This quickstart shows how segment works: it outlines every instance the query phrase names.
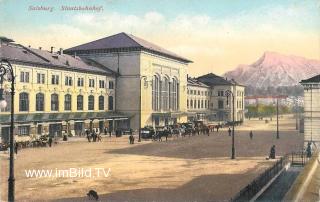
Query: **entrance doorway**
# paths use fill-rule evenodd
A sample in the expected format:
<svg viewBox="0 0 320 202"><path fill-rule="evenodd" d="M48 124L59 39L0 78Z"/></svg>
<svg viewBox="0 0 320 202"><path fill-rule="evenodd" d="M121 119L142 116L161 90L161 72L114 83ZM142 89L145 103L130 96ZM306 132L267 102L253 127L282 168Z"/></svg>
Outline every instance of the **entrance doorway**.
<svg viewBox="0 0 320 202"><path fill-rule="evenodd" d="M50 137L54 137L55 135L56 133L56 135L61 137L62 135L62 125L61 123L59 124L50 124L49 127L49 135Z"/></svg>

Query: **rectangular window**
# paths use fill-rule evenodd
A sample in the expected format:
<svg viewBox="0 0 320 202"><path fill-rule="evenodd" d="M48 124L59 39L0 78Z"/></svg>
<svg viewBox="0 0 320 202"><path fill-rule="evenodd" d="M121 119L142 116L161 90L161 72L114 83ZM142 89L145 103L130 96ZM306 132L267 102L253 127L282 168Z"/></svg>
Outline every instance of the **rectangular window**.
<svg viewBox="0 0 320 202"><path fill-rule="evenodd" d="M23 136L29 135L30 133L30 126L19 126L18 129L18 135Z"/></svg>
<svg viewBox="0 0 320 202"><path fill-rule="evenodd" d="M95 87L95 84L94 79L89 79L89 87Z"/></svg>
<svg viewBox="0 0 320 202"><path fill-rule="evenodd" d="M51 84L56 85L60 84L59 83L59 75L52 75L52 79Z"/></svg>
<svg viewBox="0 0 320 202"><path fill-rule="evenodd" d="M20 82L30 83L29 82L29 72L21 72L20 75Z"/></svg>
<svg viewBox="0 0 320 202"><path fill-rule="evenodd" d="M218 107L219 109L223 109L224 107L224 105L223 100L219 100L218 103Z"/></svg>
<svg viewBox="0 0 320 202"><path fill-rule="evenodd" d="M105 81L103 80L99 80L99 88L105 88Z"/></svg>
<svg viewBox="0 0 320 202"><path fill-rule="evenodd" d="M109 89L114 89L114 82L113 81L109 81Z"/></svg>
<svg viewBox="0 0 320 202"><path fill-rule="evenodd" d="M65 79L65 85L68 86L72 86L72 77L70 76L66 76Z"/></svg>
<svg viewBox="0 0 320 202"><path fill-rule="evenodd" d="M219 89L218 94L218 96L221 96L219 97L224 96L224 91L220 91Z"/></svg>
<svg viewBox="0 0 320 202"><path fill-rule="evenodd" d="M78 82L77 83L79 87L85 86L84 85L84 79L82 78L78 78Z"/></svg>
<svg viewBox="0 0 320 202"><path fill-rule="evenodd" d="M37 73L37 83L40 84L44 84L45 82L45 74L41 73Z"/></svg>

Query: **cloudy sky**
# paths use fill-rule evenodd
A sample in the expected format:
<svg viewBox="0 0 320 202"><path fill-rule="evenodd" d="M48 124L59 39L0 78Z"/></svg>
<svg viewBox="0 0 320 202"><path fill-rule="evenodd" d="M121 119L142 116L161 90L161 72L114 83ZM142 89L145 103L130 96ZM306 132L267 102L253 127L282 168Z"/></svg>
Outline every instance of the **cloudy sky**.
<svg viewBox="0 0 320 202"><path fill-rule="evenodd" d="M66 48L121 32L127 32L157 44L182 56L190 59L195 62L190 65L189 73L194 76L210 72L220 74L233 69L240 64L250 64L257 60L266 51L273 51L286 54L303 56L307 58L320 59L320 0L196 0L85 0L81 1L75 0L0 0L0 35L14 39L18 43L48 49L52 46ZM100 12L86 11L62 11L61 6L94 6L104 9ZM31 6L40 6L53 8L52 12L48 11L30 11Z"/></svg>

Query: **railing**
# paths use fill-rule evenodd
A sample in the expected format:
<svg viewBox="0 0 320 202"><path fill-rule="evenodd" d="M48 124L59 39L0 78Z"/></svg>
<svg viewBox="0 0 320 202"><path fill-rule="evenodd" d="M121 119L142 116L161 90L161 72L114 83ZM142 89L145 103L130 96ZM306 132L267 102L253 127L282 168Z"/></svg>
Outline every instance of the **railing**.
<svg viewBox="0 0 320 202"><path fill-rule="evenodd" d="M282 170L287 163L288 161L288 155L286 155L276 162L272 167L268 168L265 172L261 174L256 178L249 184L234 196L230 201L235 202L248 201L254 197L268 182Z"/></svg>
<svg viewBox="0 0 320 202"><path fill-rule="evenodd" d="M297 165L304 166L308 161L309 159L306 152L302 150L303 151L297 152L293 152L284 156L279 160L271 167L267 169L264 173L261 174L234 196L230 201L234 202L249 201L274 177L283 169L286 164L290 162L292 166Z"/></svg>

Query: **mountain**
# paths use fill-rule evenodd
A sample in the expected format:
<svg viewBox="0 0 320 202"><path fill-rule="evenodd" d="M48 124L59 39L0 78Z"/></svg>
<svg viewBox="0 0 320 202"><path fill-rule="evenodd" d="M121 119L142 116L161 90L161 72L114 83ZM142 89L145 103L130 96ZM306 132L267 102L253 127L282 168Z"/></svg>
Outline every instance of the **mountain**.
<svg viewBox="0 0 320 202"><path fill-rule="evenodd" d="M227 72L223 75L229 79L233 78L238 82L243 84L247 86L251 86L256 88L265 89L269 87L293 86L297 85L302 79L306 79L316 75L320 74L320 60L312 60L297 56L287 55L282 54L274 52L265 52L261 58L254 63L250 65L239 65L235 70Z"/></svg>

